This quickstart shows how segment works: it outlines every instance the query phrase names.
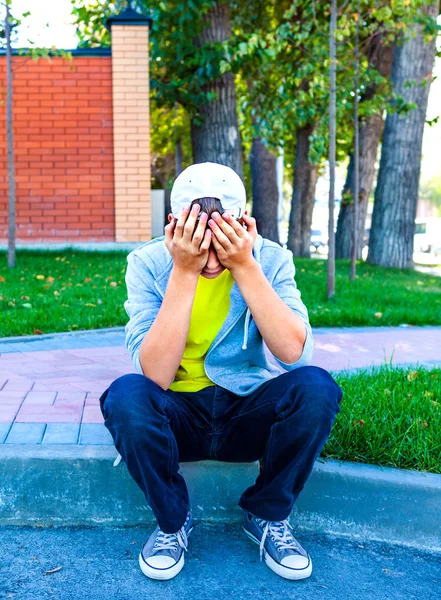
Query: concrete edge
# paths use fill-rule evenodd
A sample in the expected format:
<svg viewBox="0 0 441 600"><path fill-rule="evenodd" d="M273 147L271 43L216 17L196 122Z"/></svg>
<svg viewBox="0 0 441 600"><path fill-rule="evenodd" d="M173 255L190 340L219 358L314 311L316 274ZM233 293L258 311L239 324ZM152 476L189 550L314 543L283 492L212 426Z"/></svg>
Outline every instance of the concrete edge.
<svg viewBox="0 0 441 600"><path fill-rule="evenodd" d="M372 480L392 483L400 485L429 487L439 491L441 499L441 475L425 471L409 470L357 462L339 460L320 457L315 461L314 472L342 475L367 481ZM87 459L114 460L118 454L114 445L80 445L50 444L46 445L36 444L0 444L0 460L23 458L38 458L56 460L83 460ZM202 461L183 464L209 464L213 466L219 465L250 464L257 465L258 461L250 463L233 463L221 461Z"/></svg>
<svg viewBox="0 0 441 600"><path fill-rule="evenodd" d="M62 336L69 337L79 337L87 335L97 335L109 333L118 333L125 332L125 326L118 326L118 327L84 330L61 332L55 332L47 334L41 334L21 336L13 336L0 338L0 344L12 344L18 342L31 342L62 337Z"/></svg>
<svg viewBox="0 0 441 600"><path fill-rule="evenodd" d="M10 444L0 446L0 525L77 526L131 526L155 522L154 517L141 491L128 472L123 460L116 469L112 464L117 454L114 446L31 446ZM441 475L427 472L409 471L388 467L318 458L310 476L296 502L290 520L299 529L343 535L361 539L373 539L441 551ZM218 461L200 461L181 464L181 472L187 483L195 518L208 522L231 521L240 518L239 497L248 486L253 484L258 473L258 463L229 463Z"/></svg>
<svg viewBox="0 0 441 600"><path fill-rule="evenodd" d="M64 336L73 336L96 335L108 333L119 333L125 331L125 326L115 326L115 327L59 332L37 335L14 336L6 337L0 337L0 344L5 343L13 343L17 341L22 342L49 339ZM429 326L419 326L405 327L401 326L355 327L322 327L312 328L313 335L334 335L338 333L342 333L346 334L351 333L363 333L387 331L408 329L409 330L439 330L441 333L441 326L427 325Z"/></svg>

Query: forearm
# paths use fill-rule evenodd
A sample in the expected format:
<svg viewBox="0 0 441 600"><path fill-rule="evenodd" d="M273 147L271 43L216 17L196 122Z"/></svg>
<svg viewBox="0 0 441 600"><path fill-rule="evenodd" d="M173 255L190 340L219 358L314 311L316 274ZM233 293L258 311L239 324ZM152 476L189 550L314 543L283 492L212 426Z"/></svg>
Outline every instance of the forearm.
<svg viewBox="0 0 441 600"><path fill-rule="evenodd" d="M192 308L197 287L198 275L179 271L173 266L161 307L152 325L142 341L139 358L144 375L153 380L165 390L169 388L180 365L185 348L190 323Z"/></svg>
<svg viewBox="0 0 441 600"><path fill-rule="evenodd" d="M272 354L282 361L288 363L296 362L301 356L306 338L306 328L301 318L295 314L291 308L282 300L266 278L259 264L256 260L244 270L231 271L233 276L264 340Z"/></svg>

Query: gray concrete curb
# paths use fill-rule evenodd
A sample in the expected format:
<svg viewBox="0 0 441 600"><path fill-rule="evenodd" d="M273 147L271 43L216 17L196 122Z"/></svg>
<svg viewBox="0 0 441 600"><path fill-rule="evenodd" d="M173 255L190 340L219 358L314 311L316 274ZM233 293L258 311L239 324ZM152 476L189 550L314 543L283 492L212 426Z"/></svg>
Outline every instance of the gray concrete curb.
<svg viewBox="0 0 441 600"><path fill-rule="evenodd" d="M129 474L123 461L114 469L115 448L110 446L31 446L10 444L0 446L0 525L64 526L69 525L133 525L153 523L154 517L141 491ZM362 539L372 539L408 544L441 552L441 475L373 466L356 463L319 459L297 501L290 519L296 527L323 533L345 534ZM258 463L233 464L216 461L201 461L181 464L181 471L187 482L195 519L211 521L227 521L239 519L241 512L237 502L243 490L253 483L258 471Z"/></svg>

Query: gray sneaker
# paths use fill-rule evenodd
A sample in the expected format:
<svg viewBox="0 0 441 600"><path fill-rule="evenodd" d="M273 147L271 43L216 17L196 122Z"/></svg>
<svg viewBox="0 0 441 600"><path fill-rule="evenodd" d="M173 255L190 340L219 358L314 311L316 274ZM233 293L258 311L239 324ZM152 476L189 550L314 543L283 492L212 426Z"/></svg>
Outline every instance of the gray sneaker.
<svg viewBox="0 0 441 600"><path fill-rule="evenodd" d="M179 573L184 565L184 551L187 551L188 541L188 537L193 528L193 521L191 511L188 511L187 517L183 526L176 533L166 533L161 530L158 525L145 544L139 555L139 564L142 571L149 578L160 580L164 580L171 579Z"/></svg>
<svg viewBox="0 0 441 600"><path fill-rule="evenodd" d="M278 575L287 579L296 580L307 578L311 575L312 569L312 562L308 553L294 537L292 528L287 519L280 521L269 521L258 518L244 510L242 526L247 535L251 540L260 545L260 560L264 556L266 564Z"/></svg>

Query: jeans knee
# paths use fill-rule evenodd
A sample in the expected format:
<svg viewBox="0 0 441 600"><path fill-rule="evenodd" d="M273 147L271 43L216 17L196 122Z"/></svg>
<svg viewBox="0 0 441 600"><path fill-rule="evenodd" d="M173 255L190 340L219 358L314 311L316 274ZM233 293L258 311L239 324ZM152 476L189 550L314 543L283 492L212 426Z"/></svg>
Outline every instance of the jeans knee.
<svg viewBox="0 0 441 600"><path fill-rule="evenodd" d="M336 415L341 410L340 403L342 396L342 391L340 387L333 378L328 371L320 367L312 366L301 367L293 371L291 393L288 402L285 399L285 405L281 408L285 414L296 410L301 410L305 418L311 422L327 422L334 419Z"/></svg>
<svg viewBox="0 0 441 600"><path fill-rule="evenodd" d="M143 375L136 373L125 374L113 381L109 387L100 398L101 409L106 419L111 415L117 419L120 423L125 423L132 426L137 424L140 419L140 413L146 415L153 410L158 410L164 404L164 400L158 394L152 393L151 386L151 381Z"/></svg>

